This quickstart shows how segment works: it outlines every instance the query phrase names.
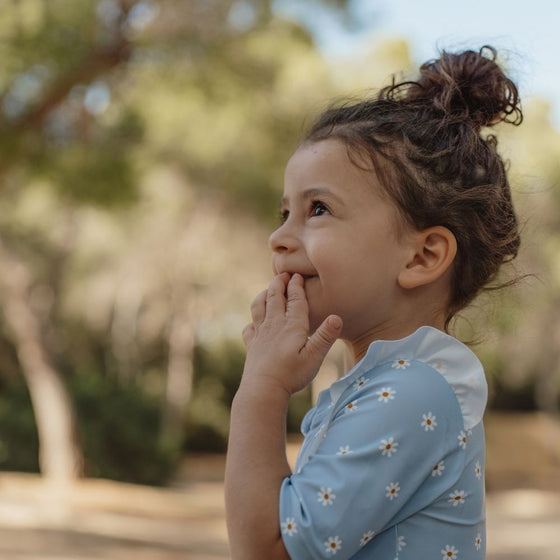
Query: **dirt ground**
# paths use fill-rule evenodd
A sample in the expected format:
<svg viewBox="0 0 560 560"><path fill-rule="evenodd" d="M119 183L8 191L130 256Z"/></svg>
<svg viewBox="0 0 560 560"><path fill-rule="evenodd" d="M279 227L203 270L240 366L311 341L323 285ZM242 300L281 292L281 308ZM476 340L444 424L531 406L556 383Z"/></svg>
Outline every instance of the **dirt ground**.
<svg viewBox="0 0 560 560"><path fill-rule="evenodd" d="M223 478L224 456L198 456L187 459L173 487L164 489L131 485L104 480L82 480L69 489L46 485L38 476L15 473L0 473L0 560L91 560L95 559L130 560L216 560L229 558L223 508ZM487 418L488 457L487 470L488 560L558 560L560 547L560 420L538 414L494 415ZM290 443L288 452L293 459L297 450L297 443Z"/></svg>

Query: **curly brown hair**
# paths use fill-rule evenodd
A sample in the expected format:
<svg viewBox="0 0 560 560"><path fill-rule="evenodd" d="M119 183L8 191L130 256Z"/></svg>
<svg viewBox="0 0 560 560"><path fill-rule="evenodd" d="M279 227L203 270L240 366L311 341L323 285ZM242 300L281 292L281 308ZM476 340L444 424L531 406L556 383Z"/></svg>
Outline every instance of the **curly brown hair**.
<svg viewBox="0 0 560 560"><path fill-rule="evenodd" d="M496 62L496 49L486 45L477 52L470 50L458 53L441 52L440 58L423 64L415 81L395 82L381 90L375 98L328 109L314 122L303 142L313 142L335 137L345 143L356 166L366 155L379 181L395 204L405 222L420 230L438 225L447 227L456 237L458 249L453 266L453 277L446 326L454 315L474 299L496 276L502 264L513 259L518 253L520 242L518 222L513 206L510 188L504 163L497 151L497 140L493 134L482 135L481 130L503 121L518 125L523 121L518 90Z"/></svg>

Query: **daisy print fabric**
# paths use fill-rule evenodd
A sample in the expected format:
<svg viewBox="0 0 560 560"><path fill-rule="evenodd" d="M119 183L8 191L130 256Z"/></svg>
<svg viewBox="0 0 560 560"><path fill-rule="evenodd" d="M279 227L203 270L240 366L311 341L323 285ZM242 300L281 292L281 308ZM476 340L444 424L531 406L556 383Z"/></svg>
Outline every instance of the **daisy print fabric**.
<svg viewBox="0 0 560 560"><path fill-rule="evenodd" d="M484 467L484 440L482 417L486 400L486 386L481 365L469 349L453 338L429 327L424 327L401 341L374 342L361 362L319 396L317 404L306 416L302 424L304 439L293 475L283 480L280 496L280 528L286 548L291 558L299 560L323 558L388 559L408 560L450 558L461 560L481 560L485 558ZM479 385L471 382L474 375Z"/></svg>

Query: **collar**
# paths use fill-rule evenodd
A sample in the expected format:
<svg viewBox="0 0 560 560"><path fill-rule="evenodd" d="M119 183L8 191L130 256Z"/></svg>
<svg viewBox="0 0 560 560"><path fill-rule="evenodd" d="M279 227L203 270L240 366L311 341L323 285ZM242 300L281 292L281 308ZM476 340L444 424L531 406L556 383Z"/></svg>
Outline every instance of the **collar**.
<svg viewBox="0 0 560 560"><path fill-rule="evenodd" d="M336 403L346 388L350 385L361 375L383 364L398 360L419 361L427 364L443 376L454 390L462 411L466 430L470 429L481 421L486 406L488 390L483 368L479 360L469 348L455 338L429 326L423 326L407 337L397 340L378 340L371 343L365 356L346 374L330 386L331 402Z"/></svg>

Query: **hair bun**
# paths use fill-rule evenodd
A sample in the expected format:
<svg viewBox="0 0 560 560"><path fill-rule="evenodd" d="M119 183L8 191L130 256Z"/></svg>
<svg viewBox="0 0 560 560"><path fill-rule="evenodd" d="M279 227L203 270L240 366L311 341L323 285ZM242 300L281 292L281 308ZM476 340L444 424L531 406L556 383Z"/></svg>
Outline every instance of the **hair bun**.
<svg viewBox="0 0 560 560"><path fill-rule="evenodd" d="M419 79L408 87L407 97L409 100L429 104L435 109L449 116L470 120L477 129L495 124L502 121L520 124L522 120L522 113L519 105L520 101L516 86L504 73L496 62L497 53L493 47L485 46L478 52L470 50L455 54L443 51L439 59L427 62L421 66Z"/></svg>

